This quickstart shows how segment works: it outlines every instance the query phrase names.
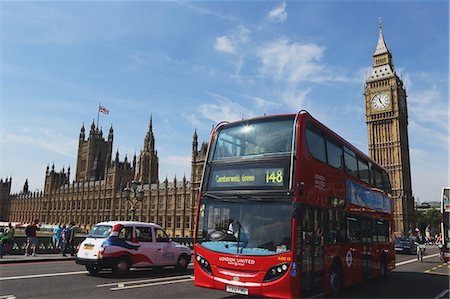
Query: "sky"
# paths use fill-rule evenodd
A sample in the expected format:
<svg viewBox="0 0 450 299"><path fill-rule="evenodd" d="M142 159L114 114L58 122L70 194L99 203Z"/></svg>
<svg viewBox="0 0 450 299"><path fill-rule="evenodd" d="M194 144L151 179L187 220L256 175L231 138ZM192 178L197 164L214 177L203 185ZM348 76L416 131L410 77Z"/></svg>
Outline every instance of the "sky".
<svg viewBox="0 0 450 299"><path fill-rule="evenodd" d="M110 110L108 115L100 114L99 123L106 135L110 126L114 129L113 155L118 149L122 161L127 154L129 160L142 149L151 115L160 164L159 179L190 177L192 137L197 128L200 142L208 141L212 126L223 120L230 121L267 114L294 113L305 108L316 118L364 152L368 152L364 105L364 83L372 68L372 57L379 35L379 17L382 17L384 39L393 56L395 72L403 79L408 94L409 138L413 192L418 201L437 201L442 187L449 184L449 5L447 1L150 1L97 1L93 2L1 1L0 9L0 178L13 177L12 192L19 192L27 178L31 191L43 189L46 165L55 165L56 171L71 166L71 180L74 179L79 132L83 122L88 129L93 120L97 122L98 103Z"/></svg>

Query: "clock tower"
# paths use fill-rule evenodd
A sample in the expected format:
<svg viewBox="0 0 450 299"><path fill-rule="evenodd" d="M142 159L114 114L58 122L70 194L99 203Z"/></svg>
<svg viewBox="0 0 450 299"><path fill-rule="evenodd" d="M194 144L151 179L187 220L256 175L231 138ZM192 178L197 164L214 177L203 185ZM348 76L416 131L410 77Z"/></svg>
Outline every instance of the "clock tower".
<svg viewBox="0 0 450 299"><path fill-rule="evenodd" d="M371 72L365 83L365 112L368 131L368 148L370 157L388 171L390 177L394 202L394 212L395 232L400 233L407 233L414 228L414 200L412 193L408 135L407 95L402 81L395 72L391 54L385 43L382 30L382 23L380 17L379 32L379 37L373 57L373 64Z"/></svg>

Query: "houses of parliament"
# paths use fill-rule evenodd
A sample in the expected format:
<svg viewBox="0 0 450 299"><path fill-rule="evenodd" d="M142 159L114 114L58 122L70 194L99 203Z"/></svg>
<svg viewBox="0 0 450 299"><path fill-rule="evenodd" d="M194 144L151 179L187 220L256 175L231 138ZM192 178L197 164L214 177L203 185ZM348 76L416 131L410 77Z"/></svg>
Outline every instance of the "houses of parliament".
<svg viewBox="0 0 450 299"><path fill-rule="evenodd" d="M179 182L176 178L170 182L166 179L161 183L158 176L158 155L156 150L151 118L149 128L138 160L135 155L132 161L120 161L118 152L112 157L113 130L111 126L106 141L101 130L93 122L87 135L83 124L80 132L75 180L70 184L70 168L57 173L54 168L47 167L43 192L29 192L26 181L22 193L10 195L11 178L0 181L0 219L21 222L27 222L37 217L46 224L67 223L74 220L81 228L88 230L99 221L130 219L130 205L121 193L127 185L134 179L140 182L144 192L144 199L137 208L137 220L157 223L165 227L172 237L193 237L195 206L200 184L207 146L204 142L199 150L196 131L193 136L192 149L191 176L188 182L184 176ZM372 69L364 84L364 103L368 137L368 155L388 171L390 177L394 202L394 226L397 233L406 233L415 226L409 152L407 94L401 78L395 72L392 54L385 41L380 18L378 40L372 56Z"/></svg>
<svg viewBox="0 0 450 299"><path fill-rule="evenodd" d="M196 201L206 154L207 144L203 143L199 149L197 132L193 133L191 175L189 182L186 178L160 181L158 175L159 165L152 125L152 117L138 159L135 154L131 162L126 157L120 162L119 151L116 152L114 158L112 153L114 135L112 125L105 140L102 130L93 123L88 133L82 125L79 136L75 180L70 182L71 169L56 171L54 165L46 169L45 174L44 191L30 192L26 180L22 192L10 195L12 178L0 181L0 219L16 222L26 223L38 218L43 223L56 225L73 221L84 230L90 230L97 222L112 220L127 220L131 218L130 203L123 195L123 191L135 178L140 184L139 189L144 191L144 199L137 204L135 219L139 221L158 223L163 226L172 237L193 237Z"/></svg>

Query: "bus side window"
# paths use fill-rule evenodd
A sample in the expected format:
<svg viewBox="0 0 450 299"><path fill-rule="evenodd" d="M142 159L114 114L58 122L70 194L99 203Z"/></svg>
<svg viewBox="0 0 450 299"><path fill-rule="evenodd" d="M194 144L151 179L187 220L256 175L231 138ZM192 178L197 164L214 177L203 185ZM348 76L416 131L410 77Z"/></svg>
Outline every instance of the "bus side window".
<svg viewBox="0 0 450 299"><path fill-rule="evenodd" d="M378 241L378 243L383 243L388 241L389 239L389 225L385 220L379 219L376 223L376 230Z"/></svg>
<svg viewBox="0 0 450 299"><path fill-rule="evenodd" d="M346 172L355 177L358 177L358 169L356 157L356 154L351 150L346 147L344 147L344 154L345 166Z"/></svg>
<svg viewBox="0 0 450 299"><path fill-rule="evenodd" d="M348 216L347 219L347 236L350 242L353 243L358 243L361 241L360 226L358 218L352 216Z"/></svg>
<svg viewBox="0 0 450 299"><path fill-rule="evenodd" d="M328 227L326 232L327 234L327 243L330 244L336 244L340 243L345 242L346 238L345 237L345 228L343 224L344 222L344 216L342 211L330 210L328 210Z"/></svg>
<svg viewBox="0 0 450 299"><path fill-rule="evenodd" d="M372 243L373 230L372 225L373 224L372 219L368 218L361 218L361 222L362 232L361 230L362 236L362 242L365 243Z"/></svg>
<svg viewBox="0 0 450 299"><path fill-rule="evenodd" d="M367 183L369 183L369 166L367 161L359 157L358 156L358 161L359 177L361 180Z"/></svg>
<svg viewBox="0 0 450 299"><path fill-rule="evenodd" d="M319 131L310 126L308 126L306 130L306 133L307 145L312 156L317 159L321 161L326 163L325 142L324 138L323 137Z"/></svg>

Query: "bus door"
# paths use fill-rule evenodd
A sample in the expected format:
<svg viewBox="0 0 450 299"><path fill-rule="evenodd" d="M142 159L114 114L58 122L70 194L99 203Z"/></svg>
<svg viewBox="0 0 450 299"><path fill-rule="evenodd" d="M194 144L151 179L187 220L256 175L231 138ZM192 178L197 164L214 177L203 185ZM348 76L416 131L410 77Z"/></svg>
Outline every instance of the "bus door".
<svg viewBox="0 0 450 299"><path fill-rule="evenodd" d="M360 218L356 215L347 214L347 227L347 233L348 247L345 254L345 268L344 272L345 282L347 286L362 281L362 253L361 233Z"/></svg>
<svg viewBox="0 0 450 299"><path fill-rule="evenodd" d="M362 245L362 272L363 280L366 280L372 277L372 268L373 270L372 259L373 245L372 241L373 231L373 220L369 218L361 218L361 223Z"/></svg>
<svg viewBox="0 0 450 299"><path fill-rule="evenodd" d="M304 206L301 210L301 221L299 221L301 235L299 236L300 240L301 262L301 288L303 296L307 296L312 294L321 292L323 289L323 246L324 242L323 231L323 211L319 208Z"/></svg>

